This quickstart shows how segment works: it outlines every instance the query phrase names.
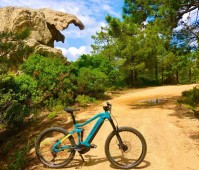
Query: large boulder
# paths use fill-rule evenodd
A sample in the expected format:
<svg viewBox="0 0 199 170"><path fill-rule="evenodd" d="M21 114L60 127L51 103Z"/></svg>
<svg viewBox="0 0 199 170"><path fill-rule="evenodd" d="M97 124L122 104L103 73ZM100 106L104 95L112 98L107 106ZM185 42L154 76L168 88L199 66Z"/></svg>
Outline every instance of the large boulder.
<svg viewBox="0 0 199 170"><path fill-rule="evenodd" d="M52 10L44 8L40 9L34 9L18 7L2 7L4 8L0 8L0 32L14 32L14 33L22 31L24 28L28 28L32 31L31 32L29 36L25 41L30 47L34 47L36 53L37 52L46 51L48 52L57 54L62 55L60 50L52 48L54 47L54 41L60 41L64 42L65 38L63 34L62 35L60 31L61 31L65 29L72 23L76 26L78 26L81 30L84 29L84 26L80 20L74 15L68 14L63 12L57 11Z"/></svg>

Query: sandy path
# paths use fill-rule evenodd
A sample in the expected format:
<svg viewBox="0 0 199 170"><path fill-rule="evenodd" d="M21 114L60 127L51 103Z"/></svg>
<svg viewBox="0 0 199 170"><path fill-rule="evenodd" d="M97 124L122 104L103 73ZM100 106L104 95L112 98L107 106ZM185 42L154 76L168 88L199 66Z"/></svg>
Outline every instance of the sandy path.
<svg viewBox="0 0 199 170"><path fill-rule="evenodd" d="M185 117L181 118L177 116L178 111L176 105L176 97L180 95L182 91L192 88L195 85L185 85L181 86L168 86L149 88L134 90L130 90L126 93L109 101L114 106L112 111L120 126L130 126L135 128L143 134L146 140L148 149L144 162L139 165L136 169L157 170L199 170L199 129L198 131L199 124L198 120ZM108 135L112 130L109 122L105 122L93 142L97 147L84 155L86 162L82 163L81 159L76 153L75 160L71 163L70 168L63 168L66 169L98 170L104 170L113 169L112 165L107 160L104 151L104 147L105 141ZM86 119L97 113L102 111L102 106L98 106L90 110L82 113L78 115L77 119ZM154 104L155 99L160 99L160 103ZM90 129L93 124L89 124L85 129ZM43 169L40 165L33 169ZM143 100L148 100L151 102L143 102Z"/></svg>

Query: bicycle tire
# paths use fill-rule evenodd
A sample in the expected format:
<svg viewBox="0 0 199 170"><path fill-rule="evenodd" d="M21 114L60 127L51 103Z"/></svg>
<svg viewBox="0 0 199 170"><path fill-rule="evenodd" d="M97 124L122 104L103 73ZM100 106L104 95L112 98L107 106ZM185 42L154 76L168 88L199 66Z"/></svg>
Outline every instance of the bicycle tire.
<svg viewBox="0 0 199 170"><path fill-rule="evenodd" d="M51 149L53 144L58 140L69 134L65 129L58 127L52 127L43 131L38 137L36 141L36 144L35 148L37 157L42 163L48 167L53 168L59 168L64 167L72 161L72 160L75 155L75 150L67 150L71 153L65 157L66 153L67 155L67 151L65 150L58 152L57 155L59 152L59 156L58 161L64 160L62 161L64 162L58 163L53 162L56 160L51 161L53 160L50 161L50 158L54 158ZM73 137L71 136L70 136L63 142L65 145L66 141L68 146L69 143L71 146L75 146L75 142ZM52 135L55 133L55 136L52 136L50 135L52 132ZM46 153L45 150L46 146L47 148ZM63 157L64 155L64 158L61 157ZM44 154L43 152L44 150ZM49 137L48 135L49 134Z"/></svg>
<svg viewBox="0 0 199 170"><path fill-rule="evenodd" d="M137 167L144 159L147 151L147 145L145 140L143 136L140 132L133 128L129 127L120 127L119 129L118 127L118 132L123 142L127 147L127 148L126 152L119 148L119 143L117 139L116 135L114 131L109 134L105 143L105 153L107 158L110 162L113 165L118 168L126 169L133 168ZM140 149L140 153L137 158L133 158L134 155L137 148L134 145L135 141L136 142L138 141ZM130 138L125 136L125 133L130 133L130 137L132 137L133 141L129 141ZM115 152L111 151L111 147L116 147L116 150L114 151ZM132 156L128 159L127 157L126 159L124 154ZM132 149L133 153L132 155L129 153ZM118 153L119 153L119 157L115 154Z"/></svg>

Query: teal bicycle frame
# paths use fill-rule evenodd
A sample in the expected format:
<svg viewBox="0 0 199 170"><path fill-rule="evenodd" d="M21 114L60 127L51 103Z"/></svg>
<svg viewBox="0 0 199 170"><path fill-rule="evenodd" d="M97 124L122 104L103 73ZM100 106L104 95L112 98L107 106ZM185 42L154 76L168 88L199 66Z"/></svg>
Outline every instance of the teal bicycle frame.
<svg viewBox="0 0 199 170"><path fill-rule="evenodd" d="M108 119L113 127L114 130L116 130L116 128L113 122L109 112L107 111L103 112L105 113L100 113L91 118L85 122L80 124L77 124L74 118L74 116L72 113L72 117L74 124L75 129L70 132L69 133L68 135L61 139L56 142L52 148L52 149L54 152L58 152L61 151L65 149L69 149L77 147L80 145L85 145L83 146L90 147L91 145L91 143L94 138L98 132L100 128L104 122L105 119ZM62 146L59 148L56 147L61 144L65 139L74 134L75 133L77 133L78 137L78 143L77 145L73 147L69 146ZM83 131L82 127L93 121L98 118L97 122L95 124L92 129L89 133L87 137L84 141L82 141L81 136L81 134Z"/></svg>
<svg viewBox="0 0 199 170"><path fill-rule="evenodd" d="M106 112L98 114L97 115L91 118L85 122L81 124L75 124L75 129L69 134L74 134L72 133L77 132L78 135L78 144L84 145L86 146L90 146L90 144L94 138L97 133L104 122L105 118L106 119L110 120L111 118L109 112ZM79 132L80 132L84 129L79 128L82 127L96 119L99 118L96 123L93 127L92 129L85 140L83 141L81 141L80 136L81 133L78 133Z"/></svg>

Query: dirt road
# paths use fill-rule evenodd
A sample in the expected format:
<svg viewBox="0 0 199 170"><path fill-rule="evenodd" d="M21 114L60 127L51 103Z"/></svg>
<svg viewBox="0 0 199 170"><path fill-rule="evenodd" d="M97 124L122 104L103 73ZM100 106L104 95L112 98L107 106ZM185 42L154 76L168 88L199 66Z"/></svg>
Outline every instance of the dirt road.
<svg viewBox="0 0 199 170"><path fill-rule="evenodd" d="M199 121L196 119L192 119L188 117L181 116L179 107L176 107L176 97L180 96L182 91L192 88L195 85L184 85L182 86L168 86L149 88L134 90L130 90L126 93L109 101L113 106L112 112L118 122L119 126L130 126L135 128L143 134L146 140L148 149L144 162L139 165L136 169L151 170L199 170ZM68 169L95 170L106 170L113 169L112 165L107 160L104 151L104 147L105 141L108 135L112 130L109 122L105 122L93 142L97 147L84 155L86 162L82 163L81 159L78 154L75 156L75 160L70 164L70 168L65 168ZM102 111L102 106L98 106L83 113L78 113L77 119L86 119L97 113ZM91 129L93 124L89 124L85 129Z"/></svg>

